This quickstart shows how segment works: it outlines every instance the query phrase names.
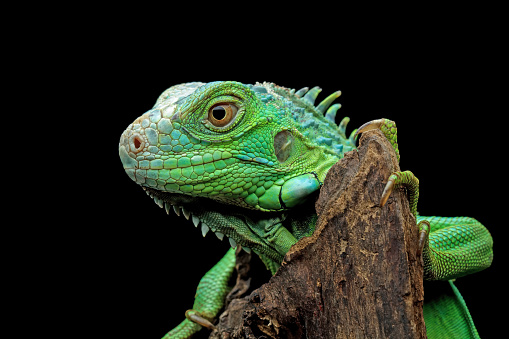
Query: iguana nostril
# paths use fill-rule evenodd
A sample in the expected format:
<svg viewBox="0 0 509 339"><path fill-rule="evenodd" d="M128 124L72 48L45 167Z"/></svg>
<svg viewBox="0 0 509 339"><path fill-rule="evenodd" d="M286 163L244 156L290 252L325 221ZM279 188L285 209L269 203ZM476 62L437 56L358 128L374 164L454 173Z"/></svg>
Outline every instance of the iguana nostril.
<svg viewBox="0 0 509 339"><path fill-rule="evenodd" d="M141 140L140 142L139 138L135 137L134 140L134 147L137 149L139 149L141 145Z"/></svg>
<svg viewBox="0 0 509 339"><path fill-rule="evenodd" d="M129 143L130 149L133 153L137 153L141 151L142 150L144 146L144 142L142 138L137 134L135 134L131 136Z"/></svg>

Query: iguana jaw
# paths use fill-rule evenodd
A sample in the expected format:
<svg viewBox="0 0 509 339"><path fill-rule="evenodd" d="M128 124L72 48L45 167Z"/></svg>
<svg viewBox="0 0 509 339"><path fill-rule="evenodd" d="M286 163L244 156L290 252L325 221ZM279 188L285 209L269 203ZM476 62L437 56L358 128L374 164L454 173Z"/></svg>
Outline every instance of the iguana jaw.
<svg viewBox="0 0 509 339"><path fill-rule="evenodd" d="M286 252L295 241L293 236L282 226L283 214L275 212L265 212L241 209L233 209L229 206L208 199L180 194L161 191L151 188L143 187L146 193L162 208L169 214L174 212L179 216L183 216L201 230L203 237L210 231L214 232L219 240L223 240L225 235L233 249L239 245L249 253L252 249L257 255L261 253L276 263L280 264ZM282 239L281 233L286 234L286 241L282 246L272 241L276 234Z"/></svg>

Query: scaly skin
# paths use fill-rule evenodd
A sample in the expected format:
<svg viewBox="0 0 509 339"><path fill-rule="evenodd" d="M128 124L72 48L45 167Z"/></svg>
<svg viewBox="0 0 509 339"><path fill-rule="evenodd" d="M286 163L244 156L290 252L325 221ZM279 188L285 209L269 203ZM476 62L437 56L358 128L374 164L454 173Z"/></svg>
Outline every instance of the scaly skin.
<svg viewBox="0 0 509 339"><path fill-rule="evenodd" d="M226 254L212 269L205 274L198 285L193 309L186 312L186 319L174 329L166 334L162 339L181 338L185 338L190 336L201 329L202 325L211 328L211 322L222 307L223 301L229 291L227 287L227 283L236 263L235 256L235 251L232 247ZM196 318L201 324L193 321Z"/></svg>
<svg viewBox="0 0 509 339"><path fill-rule="evenodd" d="M317 87L311 89L291 90L268 83L249 85L229 81L208 83L191 83L174 86L163 92L153 108L134 121L122 134L119 145L119 154L127 174L147 192L161 208L182 214L200 228L204 237L210 230L221 240L226 236L234 248L238 245L259 255L270 271L275 273L288 249L301 238L313 233L317 219L311 197L317 194L330 167L344 156L345 152L355 149L355 131L347 138L345 133L347 117L337 127L333 121L340 104L331 104L341 93L334 92L315 107L314 102L321 90ZM426 279L448 280L483 269L492 262L492 241L488 231L474 219L463 218L418 217ZM210 327L222 306L228 279L234 267L234 256L230 252L204 276L198 289L193 309L186 312L187 319L164 338L187 338L204 326ZM444 324L458 322L467 332L451 329L453 333L475 337L477 333L459 293L451 283L447 290L453 292L428 307L425 315L428 333L439 334ZM392 190L400 186L407 187L412 213L417 215L418 181L409 171L394 173L389 180L382 202L382 206ZM380 129L392 144L399 159L396 126L391 120L381 119L361 126L359 133L374 128ZM451 314L454 319L443 320L436 310L452 308L459 311Z"/></svg>

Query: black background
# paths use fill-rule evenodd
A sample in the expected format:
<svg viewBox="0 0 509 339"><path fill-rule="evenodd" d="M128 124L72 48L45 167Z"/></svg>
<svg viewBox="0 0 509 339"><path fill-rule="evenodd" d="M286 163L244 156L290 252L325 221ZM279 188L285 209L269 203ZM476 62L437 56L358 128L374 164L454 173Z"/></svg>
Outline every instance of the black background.
<svg viewBox="0 0 509 339"><path fill-rule="evenodd" d="M57 59L67 61L58 66L65 74L60 84L66 99L53 104L74 119L72 130L67 126L63 131L73 136L69 163L79 170L67 173L74 179L50 187L59 197L51 200L44 214L54 221L51 228L35 231L32 236L50 238L46 256L34 259L51 291L45 298L52 301L54 294L65 297L60 309L70 313L85 331L101 326L96 335L120 338L158 338L184 319L184 311L192 307L195 289L201 276L219 260L229 247L227 241L220 242L212 233L202 238L200 231L182 217L168 216L125 174L118 156L118 141L123 130L137 117L152 107L159 94L170 86L184 82L228 80L250 83L267 81L291 88L320 86L323 90L316 102L337 90L342 91L338 121L345 116L351 117L347 133L368 121L384 117L397 121L401 170L411 170L420 180L419 212L423 215L468 216L478 219L489 229L495 241L495 257L492 268L458 280L457 284L465 299L481 336L486 337L499 331L502 321L495 307L505 299L502 287L504 260L505 223L503 218L505 190L505 156L507 125L502 119L507 110L500 103L503 92L500 84L507 81L501 76L500 42L490 29L468 20L450 21L448 16L422 20L412 26L411 18L386 30L375 25L368 28L360 22L342 30L329 20L328 24L283 26L274 18L258 18L257 23L240 22L227 28L205 25L195 30L187 22L177 25L168 20L167 31L140 26L134 19L125 25L113 25L98 33L83 32L76 38L80 41ZM270 277L260 262L255 260L253 270L258 286ZM70 216L56 221L52 216L63 212ZM76 306L88 311L74 313Z"/></svg>

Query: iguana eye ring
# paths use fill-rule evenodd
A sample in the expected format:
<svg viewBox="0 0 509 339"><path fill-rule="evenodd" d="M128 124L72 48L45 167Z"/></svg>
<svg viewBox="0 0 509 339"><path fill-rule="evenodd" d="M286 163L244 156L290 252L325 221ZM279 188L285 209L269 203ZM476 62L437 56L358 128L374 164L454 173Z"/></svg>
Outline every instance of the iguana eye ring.
<svg viewBox="0 0 509 339"><path fill-rule="evenodd" d="M230 103L219 103L210 108L208 112L208 120L213 126L221 128L226 126L230 124L234 119L237 113L238 109L234 104Z"/></svg>

